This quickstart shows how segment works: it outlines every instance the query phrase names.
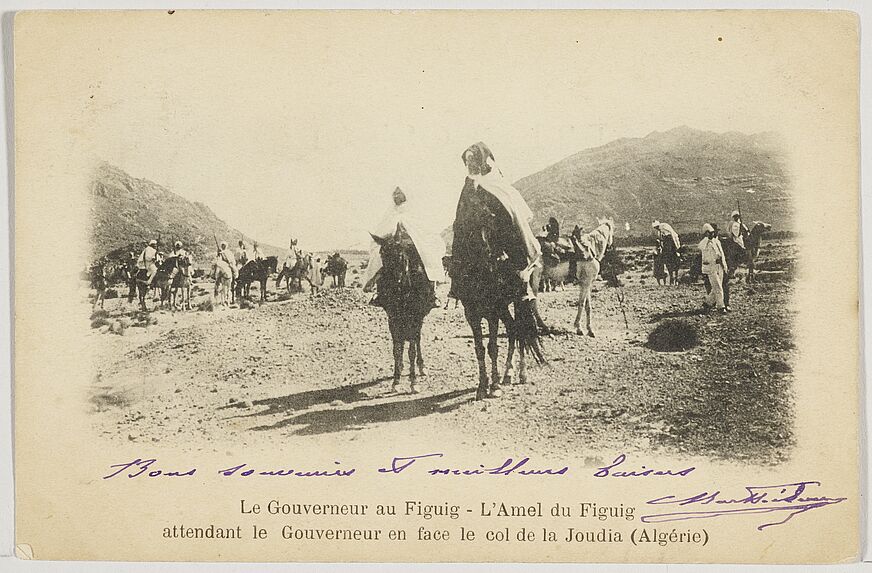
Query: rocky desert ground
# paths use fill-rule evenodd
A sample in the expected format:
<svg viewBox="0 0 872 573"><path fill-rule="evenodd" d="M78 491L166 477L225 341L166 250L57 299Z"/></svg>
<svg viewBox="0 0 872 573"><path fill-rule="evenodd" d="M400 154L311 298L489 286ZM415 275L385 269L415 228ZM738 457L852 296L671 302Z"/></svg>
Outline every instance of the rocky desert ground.
<svg viewBox="0 0 872 573"><path fill-rule="evenodd" d="M587 456L600 451L650 452L761 464L779 463L789 457L794 438L792 373L796 352L792 337L795 248L788 242L766 242L760 252L758 281L751 286L740 276L732 282L732 314L702 314L703 283L658 286L651 274L650 248L620 249L627 266L621 290L597 281L593 301L595 339L576 335L572 328L578 291L572 286L540 295L541 312L555 332L543 339L549 364L530 367L528 384L507 386L502 398L474 401L477 369L470 332L459 304L433 310L425 321L423 350L428 372L419 394L409 393L406 379L398 393L391 392L391 344L384 311L368 304L370 296L358 288L326 288L317 298L305 293L279 294L271 278L268 301L230 309L181 311L156 310L143 314L127 303L125 285L88 321L91 295L83 283L81 332L93 341L95 373L87 399L95 432L106 442L129 441L202 450L275 443L287 448L303 441L326 439L341 443L365 439L390 440L397 435L426 437L449 428L470 444L506 451L521 449L543 455ZM195 306L209 299L212 285L206 278L195 285ZM448 285L440 285L444 302ZM260 299L255 285L251 298Z"/></svg>

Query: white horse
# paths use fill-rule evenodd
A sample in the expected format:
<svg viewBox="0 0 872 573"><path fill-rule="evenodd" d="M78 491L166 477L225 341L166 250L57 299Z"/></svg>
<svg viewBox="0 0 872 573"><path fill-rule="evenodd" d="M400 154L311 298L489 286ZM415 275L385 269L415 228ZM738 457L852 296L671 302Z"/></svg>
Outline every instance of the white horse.
<svg viewBox="0 0 872 573"><path fill-rule="evenodd" d="M232 272L228 264L218 256L212 263L212 276L215 280L215 284L213 298L213 303L215 306L223 304L225 307L229 307L231 292Z"/></svg>
<svg viewBox="0 0 872 573"><path fill-rule="evenodd" d="M583 310L585 314L586 334L591 337L595 336L591 326L591 294L592 286L600 270L600 263L608 247L612 246L614 235L614 221L610 219L598 219L599 226L591 232L584 235L577 229L573 232L572 239L573 245L579 258L576 273L579 289L578 309L574 324L577 334L584 334L581 328L581 319Z"/></svg>

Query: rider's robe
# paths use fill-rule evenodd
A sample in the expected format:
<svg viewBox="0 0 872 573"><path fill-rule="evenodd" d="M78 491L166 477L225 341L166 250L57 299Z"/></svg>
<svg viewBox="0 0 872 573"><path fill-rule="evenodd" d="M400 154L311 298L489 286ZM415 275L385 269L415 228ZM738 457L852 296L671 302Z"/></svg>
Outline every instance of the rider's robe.
<svg viewBox="0 0 872 573"><path fill-rule="evenodd" d="M371 232L374 235L385 238L392 236L396 232L398 224L402 224L412 241L423 264L428 280L435 282L444 282L444 272L442 259L445 254L445 244L439 233L428 228L426 223L420 218L414 215L409 210L405 202L399 205L393 205L388 211L380 222ZM382 267L382 262L380 254L380 247L372 240L369 257L369 261L364 278L364 286L370 281Z"/></svg>

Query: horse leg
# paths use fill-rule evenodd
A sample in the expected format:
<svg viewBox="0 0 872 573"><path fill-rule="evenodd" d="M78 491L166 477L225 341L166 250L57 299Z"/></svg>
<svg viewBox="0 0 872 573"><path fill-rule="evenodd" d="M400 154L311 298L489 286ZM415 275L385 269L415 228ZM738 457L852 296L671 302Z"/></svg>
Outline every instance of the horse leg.
<svg viewBox="0 0 872 573"><path fill-rule="evenodd" d="M520 384L527 384L526 361L525 357L527 348L526 342L522 340L519 346L519 353L518 376L518 380ZM532 354L532 348L531 351Z"/></svg>
<svg viewBox="0 0 872 573"><path fill-rule="evenodd" d="M513 361L516 345L519 343L516 337L510 330L508 338L509 339L508 346L507 355L504 368L504 374L502 378L502 384L511 385L514 373ZM509 326L507 324L507 330L509 330Z"/></svg>
<svg viewBox="0 0 872 573"><path fill-rule="evenodd" d="M396 392L400 380L402 368L403 341L395 338L393 341L394 367L392 391Z"/></svg>
<svg viewBox="0 0 872 573"><path fill-rule="evenodd" d="M414 342L416 346L417 350L417 360L418 374L422 377L426 376L426 372L422 353L421 348L421 328L419 324Z"/></svg>
<svg viewBox="0 0 872 573"><path fill-rule="evenodd" d="M577 335L584 334L580 327L580 324L585 301L585 285L580 282L579 287L579 298L577 308L577 312L576 317L574 322L574 326Z"/></svg>
<svg viewBox="0 0 872 573"><path fill-rule="evenodd" d="M479 369L479 383L476 394L476 400L481 400L487 396L488 382L485 360L485 351L483 343L483 337L481 325L481 317L475 316L465 308L466 317L473 334L475 351Z"/></svg>
<svg viewBox="0 0 872 573"><path fill-rule="evenodd" d="M586 331L587 335L593 338L595 335L591 323L591 295L589 291L585 298L585 315Z"/></svg>
<svg viewBox="0 0 872 573"><path fill-rule="evenodd" d="M499 317L489 317L488 320L489 331L488 336L488 353L491 360L491 389L489 395L496 398L502 396L502 391L500 387L500 380L498 372L498 341Z"/></svg>
<svg viewBox="0 0 872 573"><path fill-rule="evenodd" d="M416 368L417 346L414 336L408 342L408 356L410 367L409 377L410 379L410 390L412 394L418 393Z"/></svg>

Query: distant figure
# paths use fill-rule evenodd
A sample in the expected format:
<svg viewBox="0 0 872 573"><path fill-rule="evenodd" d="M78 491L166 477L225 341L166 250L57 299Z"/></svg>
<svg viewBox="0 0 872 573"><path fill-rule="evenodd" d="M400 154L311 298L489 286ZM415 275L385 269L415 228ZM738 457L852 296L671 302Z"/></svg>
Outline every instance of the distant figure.
<svg viewBox="0 0 872 573"><path fill-rule="evenodd" d="M98 262L90 268L90 277L91 287L95 289L96 291L95 299L91 310L95 310L99 303L101 309L104 308L104 300L108 282L106 274L106 265L102 262Z"/></svg>
<svg viewBox="0 0 872 573"><path fill-rule="evenodd" d="M654 267L655 278L658 278L658 286L662 282L666 284L663 274L668 280L669 284L678 285L678 274L681 263L681 256L680 254L681 244L679 236L671 225L656 220L652 223L652 227L657 235L656 243L657 247L655 252Z"/></svg>
<svg viewBox="0 0 872 573"><path fill-rule="evenodd" d="M660 222L656 220L652 223L652 227L657 234L658 238L662 239L667 237L672 240L676 251L680 250L681 245L679 236L672 226L667 223Z"/></svg>
<svg viewBox="0 0 872 573"><path fill-rule="evenodd" d="M727 266L724 252L714 228L711 224L706 223L703 227L704 238L700 241L699 245L702 261L702 272L708 277L711 288L704 303L704 309L717 308L722 314L727 312L724 298L723 281Z"/></svg>
<svg viewBox="0 0 872 573"><path fill-rule="evenodd" d="M259 250L257 241L254 241L253 244L252 260L258 261L262 259L263 258L261 253Z"/></svg>
<svg viewBox="0 0 872 573"><path fill-rule="evenodd" d="M558 220L554 217L550 217L547 224L545 226L546 237L546 241L553 243L555 243L559 240L560 236L560 230Z"/></svg>
<svg viewBox="0 0 872 573"><path fill-rule="evenodd" d="M157 256L158 258L157 247L158 243L154 238L148 242L137 260L137 269L147 271L147 275L146 284L150 287L155 274L157 271Z"/></svg>
<svg viewBox="0 0 872 573"><path fill-rule="evenodd" d="M310 295L314 297L318 294L323 283L323 276L321 259L317 257L310 267L308 280L309 280L311 290Z"/></svg>
<svg viewBox="0 0 872 573"><path fill-rule="evenodd" d="M136 284L137 262L136 256L133 252L129 252L127 258L123 264L124 277L128 285L128 295L127 299L129 305L132 303L136 295Z"/></svg>
<svg viewBox="0 0 872 573"><path fill-rule="evenodd" d="M750 233L748 229L741 220L741 216L739 210L734 210L731 214L731 220L729 224L729 238L744 250L746 248L745 237Z"/></svg>
<svg viewBox="0 0 872 573"><path fill-rule="evenodd" d="M235 262L228 251L226 242L221 242L215 259L213 262L213 277L215 281L214 298L216 304L223 304L226 308L230 303L230 297L232 282L236 280L237 272Z"/></svg>
<svg viewBox="0 0 872 573"><path fill-rule="evenodd" d="M238 248L235 255L235 265L237 270L239 269L247 263L249 259L249 255L246 249L246 246L243 240L239 240L238 244Z"/></svg>
<svg viewBox="0 0 872 573"><path fill-rule="evenodd" d="M444 272L442 261L445 251L444 241L436 230L428 228L424 220L409 212L406 192L397 186L392 193L392 204L381 221L371 234L384 239L394 236L398 229L402 228L409 236L424 266L424 270L431 286L433 307L441 306L435 295L435 284L444 280ZM381 246L373 240L370 250L369 260L363 282L365 291L369 292L378 282L377 276L383 265L380 252ZM370 303L376 306L383 306L378 292Z"/></svg>
<svg viewBox="0 0 872 573"><path fill-rule="evenodd" d="M180 306L189 310L191 309L191 289L192 285L191 278L193 261L189 252L183 248L182 241L175 241L172 256L177 258L177 264L178 274L172 277L171 287L173 290L171 301L173 306L179 306L177 298L180 289L182 296Z"/></svg>

